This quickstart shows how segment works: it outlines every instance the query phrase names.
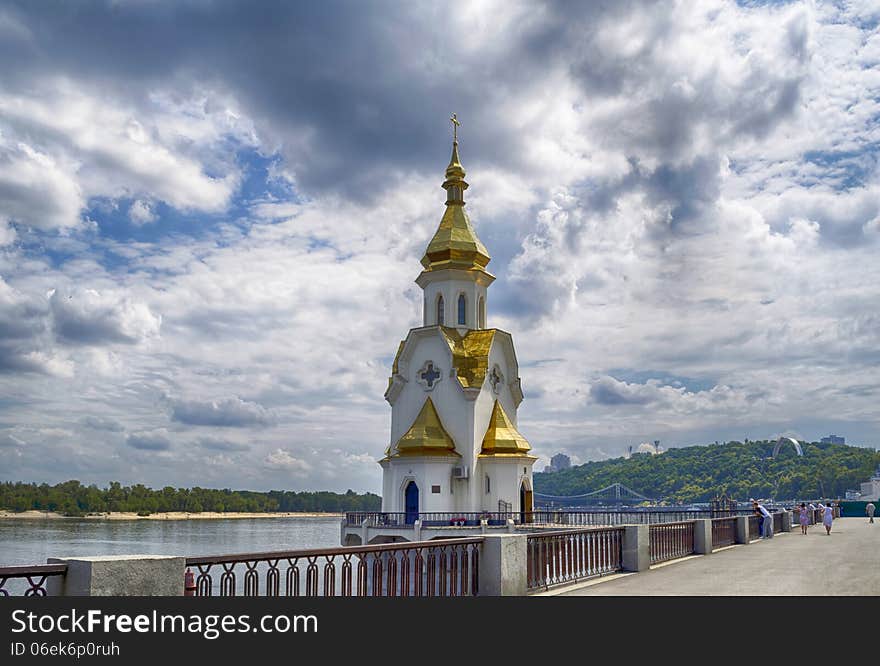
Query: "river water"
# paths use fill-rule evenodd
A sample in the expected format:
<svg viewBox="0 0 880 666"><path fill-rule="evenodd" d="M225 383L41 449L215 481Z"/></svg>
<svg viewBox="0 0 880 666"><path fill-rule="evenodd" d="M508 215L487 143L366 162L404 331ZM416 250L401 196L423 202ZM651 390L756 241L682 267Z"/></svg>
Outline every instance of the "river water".
<svg viewBox="0 0 880 666"><path fill-rule="evenodd" d="M142 554L200 556L301 549L340 547L340 517L280 517L247 519L145 520L44 519L0 519L0 566L45 564L48 557Z"/></svg>

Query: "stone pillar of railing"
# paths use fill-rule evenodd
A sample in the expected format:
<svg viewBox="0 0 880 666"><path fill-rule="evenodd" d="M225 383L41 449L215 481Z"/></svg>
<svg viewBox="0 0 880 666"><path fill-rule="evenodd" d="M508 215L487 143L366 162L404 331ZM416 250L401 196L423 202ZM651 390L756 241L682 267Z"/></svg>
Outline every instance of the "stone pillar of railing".
<svg viewBox="0 0 880 666"><path fill-rule="evenodd" d="M46 561L50 564L68 564L65 576L52 577L47 580L47 593L51 596L182 596L184 590L185 558L176 556L146 555L50 558Z"/></svg>
<svg viewBox="0 0 880 666"><path fill-rule="evenodd" d="M639 525L625 525L622 551L623 560L622 565L625 571L642 571L650 568L650 527L646 524Z"/></svg>
<svg viewBox="0 0 880 666"><path fill-rule="evenodd" d="M483 538L479 559L479 596L525 596L527 592L527 534L487 534Z"/></svg>
<svg viewBox="0 0 880 666"><path fill-rule="evenodd" d="M749 531L749 516L737 516L736 519L735 542L738 544L747 544L750 542Z"/></svg>
<svg viewBox="0 0 880 666"><path fill-rule="evenodd" d="M694 554L712 554L712 519L696 519L694 522Z"/></svg>
<svg viewBox="0 0 880 666"><path fill-rule="evenodd" d="M782 532L791 532L792 526L793 521L792 512L788 511L782 511Z"/></svg>
<svg viewBox="0 0 880 666"><path fill-rule="evenodd" d="M413 523L414 529L413 541L421 541L421 536L422 522L419 518Z"/></svg>
<svg viewBox="0 0 880 666"><path fill-rule="evenodd" d="M369 532L369 520L365 519L360 525L361 535L361 545L367 545L369 540L368 538Z"/></svg>

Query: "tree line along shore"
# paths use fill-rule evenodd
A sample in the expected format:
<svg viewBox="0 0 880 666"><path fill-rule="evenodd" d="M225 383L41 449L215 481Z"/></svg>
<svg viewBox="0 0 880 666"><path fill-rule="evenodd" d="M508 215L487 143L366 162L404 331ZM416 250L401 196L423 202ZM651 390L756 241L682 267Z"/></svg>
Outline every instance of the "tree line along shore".
<svg viewBox="0 0 880 666"><path fill-rule="evenodd" d="M125 487L118 482L111 482L107 488L100 488L93 484L86 486L75 479L54 485L20 482L0 482L0 511L6 511L5 515L29 513L26 517L37 517L40 512L70 517L106 517L110 518L165 517L248 517L256 515L275 516L287 514L336 514L348 511L379 511L382 498L372 493L359 494L349 490L345 494L326 491L269 491L265 492L218 489L165 487L155 490L140 484Z"/></svg>
<svg viewBox="0 0 880 666"><path fill-rule="evenodd" d="M880 453L873 448L815 442L801 444L803 455L799 456L792 445L782 446L774 459L775 440L751 441L672 448L658 454L642 453L607 460L590 462L561 471L534 474L534 488L537 493L555 496L575 496L620 483L645 496L673 503L706 502L721 494L743 500L751 497L788 499L807 498L843 498L847 490L856 490L869 479L880 464Z"/></svg>

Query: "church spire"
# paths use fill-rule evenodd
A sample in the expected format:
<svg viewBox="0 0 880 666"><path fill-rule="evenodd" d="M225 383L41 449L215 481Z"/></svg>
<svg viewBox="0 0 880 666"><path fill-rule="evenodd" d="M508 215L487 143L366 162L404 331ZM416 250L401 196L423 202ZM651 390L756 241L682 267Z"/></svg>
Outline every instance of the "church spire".
<svg viewBox="0 0 880 666"><path fill-rule="evenodd" d="M463 192L468 188L468 183L464 180L465 172L459 157L458 152L457 129L461 123L454 112L450 120L453 124L453 133L454 131L452 156L446 170L446 179L442 186L447 190L447 206L452 205L464 205Z"/></svg>
<svg viewBox="0 0 880 666"><path fill-rule="evenodd" d="M439 227L431 241L421 262L426 271L453 268L484 271L490 259L488 252L475 233L465 212L463 194L469 185L464 179L465 173L458 152L457 130L460 123L455 113L450 119L453 124L454 133L452 154L442 186L447 192L446 210Z"/></svg>

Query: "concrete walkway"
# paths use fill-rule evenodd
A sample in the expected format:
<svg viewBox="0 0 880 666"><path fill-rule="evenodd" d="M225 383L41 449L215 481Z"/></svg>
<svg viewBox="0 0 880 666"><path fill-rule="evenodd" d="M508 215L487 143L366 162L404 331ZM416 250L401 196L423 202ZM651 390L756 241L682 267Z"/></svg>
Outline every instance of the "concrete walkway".
<svg viewBox="0 0 880 666"><path fill-rule="evenodd" d="M818 524L810 527L807 536L801 535L799 525L794 525L791 533L777 533L773 539L728 547L708 555L699 555L653 566L649 571L612 575L554 591L549 594L580 596L675 595L715 596L798 595L880 595L880 519L870 525L866 518L841 518L834 521L830 537L826 536L824 527Z"/></svg>

